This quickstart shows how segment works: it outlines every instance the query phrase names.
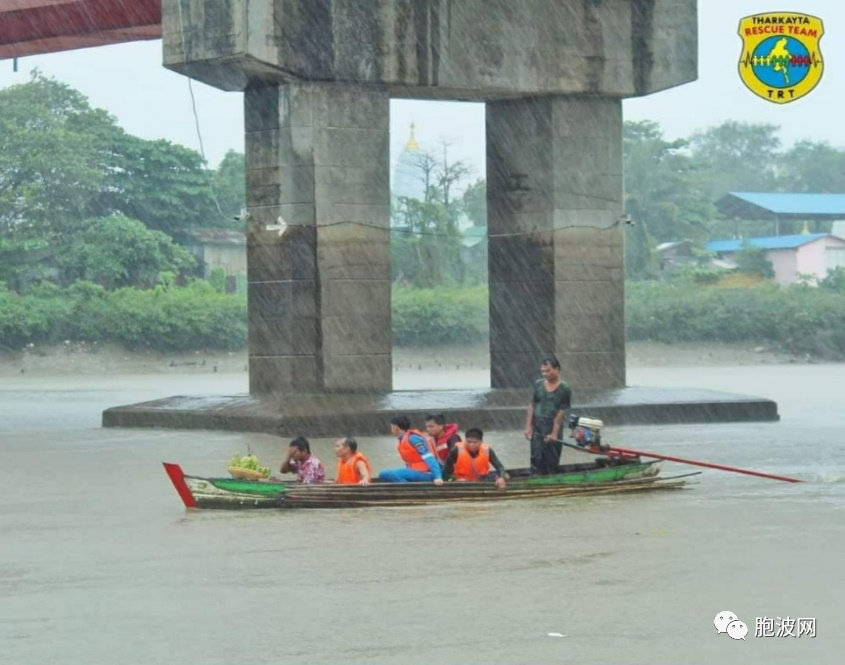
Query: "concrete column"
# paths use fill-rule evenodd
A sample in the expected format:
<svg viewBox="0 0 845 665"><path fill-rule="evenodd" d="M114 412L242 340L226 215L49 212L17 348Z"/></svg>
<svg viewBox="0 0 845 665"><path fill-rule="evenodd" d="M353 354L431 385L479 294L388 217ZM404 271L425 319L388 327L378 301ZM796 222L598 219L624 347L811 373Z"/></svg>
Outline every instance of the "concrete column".
<svg viewBox="0 0 845 665"><path fill-rule="evenodd" d="M487 103L487 173L489 246L491 383L494 388L527 387L538 375L539 360L544 354L555 353L562 362L564 379L577 388L616 388L625 386L624 331L624 264L623 231L619 223L623 204L621 118L620 100L548 96Z"/></svg>
<svg viewBox="0 0 845 665"><path fill-rule="evenodd" d="M248 246L250 391L254 394L279 393L391 391L392 385L390 301L389 196L389 94L378 87L304 83L246 89L245 97L247 204L250 215ZM263 227L277 224L280 217L289 226L283 235Z"/></svg>

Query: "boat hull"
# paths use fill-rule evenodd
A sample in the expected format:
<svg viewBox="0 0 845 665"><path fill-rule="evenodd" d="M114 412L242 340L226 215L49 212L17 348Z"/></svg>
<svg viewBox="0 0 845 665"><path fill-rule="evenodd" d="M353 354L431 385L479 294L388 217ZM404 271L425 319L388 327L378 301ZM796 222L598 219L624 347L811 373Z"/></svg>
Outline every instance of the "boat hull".
<svg viewBox="0 0 845 665"><path fill-rule="evenodd" d="M593 464L572 465L562 468L559 474L544 476L532 476L525 470L513 471L506 490L499 490L491 483L451 482L439 487L429 483L374 483L367 487L334 484L304 485L293 482L272 482L243 480L231 478L208 478L186 475L178 465L165 463L164 467L185 506L194 509L335 508L417 505L433 503L461 503L475 501L496 501L587 494L642 491L648 489L675 487L680 483L658 479L658 463L637 461L603 461L601 465Z"/></svg>

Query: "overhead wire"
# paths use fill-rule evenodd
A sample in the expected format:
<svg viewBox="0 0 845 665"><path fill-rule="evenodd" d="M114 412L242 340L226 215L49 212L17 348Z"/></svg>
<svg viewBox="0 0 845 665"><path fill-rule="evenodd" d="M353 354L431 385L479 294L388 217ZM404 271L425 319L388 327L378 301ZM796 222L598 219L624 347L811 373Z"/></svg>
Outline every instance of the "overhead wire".
<svg viewBox="0 0 845 665"><path fill-rule="evenodd" d="M580 225L568 225L557 227L553 229L541 229L530 231L519 231L504 233L487 233L484 237L488 238L533 237L551 232L553 234L570 229L578 229L611 230L623 223L628 224L633 224L629 217L623 214L611 224L606 226L600 226L584 224ZM316 225L320 228L332 227L344 225L356 226L405 235L417 236L454 238L458 235L436 231L416 230L393 226L385 226L359 221L336 221L338 222L323 223ZM191 76L187 76L188 87L191 100L191 105L201 156L207 162L195 95L193 89ZM182 57L185 61L191 48L191 32L186 34L182 6L182 0L177 0L177 12L180 28ZM226 221L231 219L222 211L209 171L204 169L209 187L218 212Z"/></svg>
<svg viewBox="0 0 845 665"><path fill-rule="evenodd" d="M207 166L208 161L206 156L198 112L197 105L192 83L192 78L186 75L194 122L199 144L200 153L204 162ZM188 53L191 51L191 45L185 42L191 40L191 35L190 31L186 36L182 6L182 0L177 0L178 16L180 31L180 40L183 62L187 60ZM231 218L224 213L220 204L209 170L206 167L203 171L206 177L209 188L218 213L223 218L228 222L232 222Z"/></svg>
<svg viewBox="0 0 845 665"><path fill-rule="evenodd" d="M287 226L307 226L320 229L329 227L344 226L354 226L396 234L433 237L456 238L461 236L437 231L414 230L401 227L380 225L372 223L357 221L336 221L327 223L320 223L315 225L289 224ZM577 224L562 226L552 229L537 229L530 231L520 231L484 234L483 238L534 237L547 234L554 234L573 229L589 229L601 231L609 231L623 224L633 224L626 215L622 215L611 224L606 226L598 226L586 224Z"/></svg>

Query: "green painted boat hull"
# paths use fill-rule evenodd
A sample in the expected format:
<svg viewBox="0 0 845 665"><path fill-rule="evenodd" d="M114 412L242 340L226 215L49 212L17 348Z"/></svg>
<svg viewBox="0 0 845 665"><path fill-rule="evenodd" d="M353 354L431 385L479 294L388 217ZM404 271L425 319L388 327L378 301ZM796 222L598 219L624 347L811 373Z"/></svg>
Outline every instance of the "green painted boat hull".
<svg viewBox="0 0 845 665"><path fill-rule="evenodd" d="M507 498L526 498L568 493L567 489L599 490L622 483L635 483L637 479L653 482L659 470L655 462L628 461L621 463L602 461L602 465L585 464L562 467L559 474L544 476L530 475L527 470L513 470L505 492L493 492L492 483L447 483L442 489L427 483L392 484L376 483L368 487L326 485L318 486L306 486L293 482L263 482L222 477L218 478L206 478L184 475L178 465L164 464L167 472L187 507L209 509L242 509L304 507L352 507L362 505L395 505L476 500L497 500Z"/></svg>

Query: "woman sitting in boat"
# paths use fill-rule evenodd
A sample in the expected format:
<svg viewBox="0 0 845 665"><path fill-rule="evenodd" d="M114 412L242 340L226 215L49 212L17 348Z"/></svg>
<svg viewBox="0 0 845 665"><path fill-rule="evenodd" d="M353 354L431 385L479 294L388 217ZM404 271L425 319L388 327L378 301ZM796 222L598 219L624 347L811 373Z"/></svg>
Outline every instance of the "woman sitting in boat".
<svg viewBox="0 0 845 665"><path fill-rule="evenodd" d="M436 455L441 464L445 462L449 454L453 448L461 439L458 432L459 428L458 423L446 423L445 414L430 414L426 416L425 426L426 432L433 441Z"/></svg>
<svg viewBox="0 0 845 665"><path fill-rule="evenodd" d="M483 442L483 432L476 428L466 430L465 441L457 443L448 456L444 465L443 474L444 479L450 479L454 476L457 481L470 481L474 482L495 481L496 487L504 490L506 486L506 470L489 444Z"/></svg>
<svg viewBox="0 0 845 665"><path fill-rule="evenodd" d="M320 460L311 453L309 441L304 437L298 437L290 441L288 455L280 468L281 473L295 473L297 477L297 482L305 484L314 484L323 483L325 479L324 467Z"/></svg>
<svg viewBox="0 0 845 665"><path fill-rule="evenodd" d="M398 452L406 467L382 471L379 475L379 480L386 482L432 482L436 485L443 485L441 466L435 455L433 442L419 431L411 429L409 417L402 415L394 417L391 421L391 433L399 439Z"/></svg>
<svg viewBox="0 0 845 665"><path fill-rule="evenodd" d="M337 476L335 482L339 484L355 484L366 486L370 484L371 478L371 472L370 465L366 457L358 451L358 444L356 439L352 437L343 437L336 442L335 449L338 460Z"/></svg>

